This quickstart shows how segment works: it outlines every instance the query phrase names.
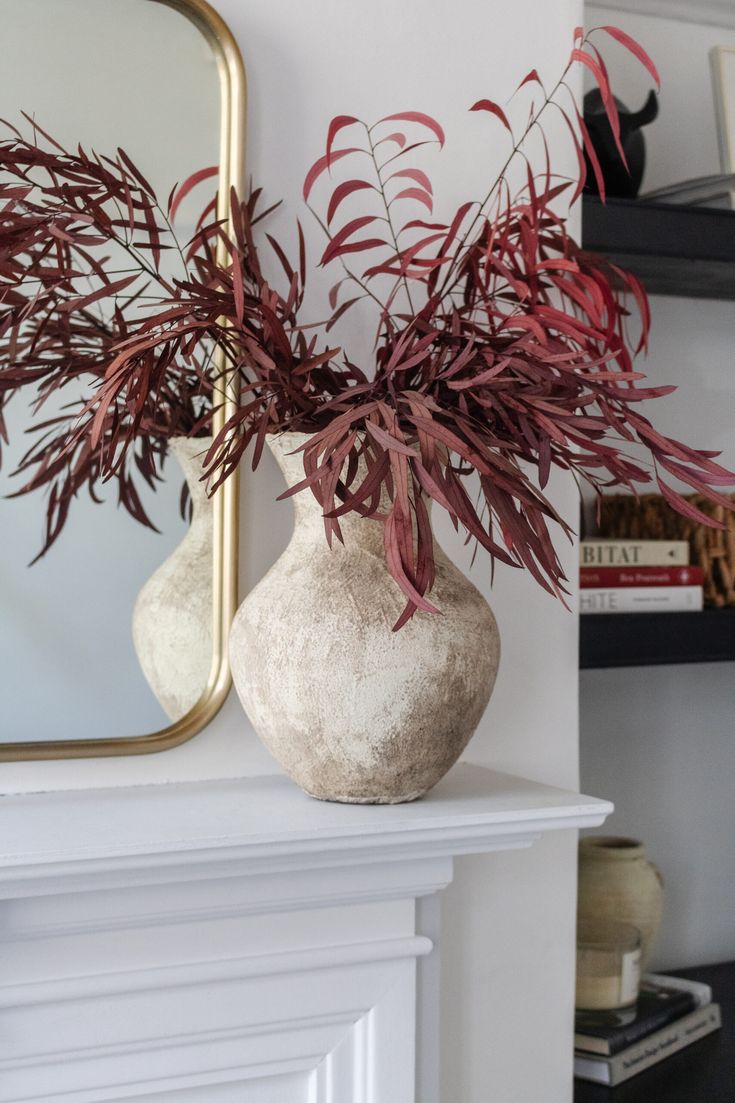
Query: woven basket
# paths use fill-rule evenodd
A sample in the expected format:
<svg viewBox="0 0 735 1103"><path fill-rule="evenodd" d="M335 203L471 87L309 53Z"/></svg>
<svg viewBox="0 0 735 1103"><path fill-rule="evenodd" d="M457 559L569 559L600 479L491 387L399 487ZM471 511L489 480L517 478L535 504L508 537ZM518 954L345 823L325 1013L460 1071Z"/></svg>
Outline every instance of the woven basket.
<svg viewBox="0 0 735 1103"><path fill-rule="evenodd" d="M705 575L704 594L705 604L719 607L735 605L735 514L711 503L700 495L688 495L688 500L704 513L725 524L724 530L710 528L694 523L673 510L660 495L648 494L637 498L630 495L606 495L602 497L599 529L593 534L604 538L686 540L690 543L690 564L702 566ZM730 496L735 502L735 495Z"/></svg>

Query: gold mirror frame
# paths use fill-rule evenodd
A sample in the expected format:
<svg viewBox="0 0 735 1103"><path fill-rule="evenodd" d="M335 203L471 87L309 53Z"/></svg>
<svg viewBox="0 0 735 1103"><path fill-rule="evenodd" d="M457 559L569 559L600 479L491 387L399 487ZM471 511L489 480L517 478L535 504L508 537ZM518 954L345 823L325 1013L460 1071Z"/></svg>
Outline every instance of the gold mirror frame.
<svg viewBox="0 0 735 1103"><path fill-rule="evenodd" d="M182 744L203 729L217 713L227 697L231 684L228 660L228 634L237 606L238 540L238 481L235 473L213 496L213 650L211 670L206 686L198 702L183 718L156 732L143 736L9 743L0 743L0 762L145 754L161 751ZM233 186L239 195L244 193L244 157L246 102L246 80L243 59L236 41L225 22L206 0L148 0L173 9L190 20L206 38L216 57L220 83L220 166L218 200L218 217L230 226L229 197ZM234 409L236 381L225 373L224 358L218 354L215 363L225 381L226 397L213 418L213 432L218 433ZM226 266L229 258L224 246L220 245L219 261Z"/></svg>

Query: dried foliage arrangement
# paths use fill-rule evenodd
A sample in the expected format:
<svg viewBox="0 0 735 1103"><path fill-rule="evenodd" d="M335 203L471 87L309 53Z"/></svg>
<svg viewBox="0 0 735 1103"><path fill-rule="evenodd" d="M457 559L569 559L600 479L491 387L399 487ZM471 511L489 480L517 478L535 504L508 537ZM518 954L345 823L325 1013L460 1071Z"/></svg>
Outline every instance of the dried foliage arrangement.
<svg viewBox="0 0 735 1103"><path fill-rule="evenodd" d="M604 32L630 51L659 83L654 64L635 41L614 26L585 33L579 29L562 76L549 91L535 69L521 81L516 94L534 100L519 132L499 103L481 99L470 108L507 135L508 159L481 199L465 201L449 219L437 216L431 177L417 162L434 146L444 146L444 130L434 118L415 110L392 114L371 125L342 114L329 125L325 150L307 174L302 193L327 235L321 265L340 268L324 324L310 327L301 317L307 264L301 227L297 263L292 264L278 241L265 235L286 277L280 290L266 278L253 234L257 193L245 204L232 197L233 233L206 217L189 252L188 269L100 353L100 381L60 456L87 443L107 478L118 474L163 407L167 390L184 384L189 372L202 382L212 347L219 346L241 381L240 407L210 449L209 472L216 486L233 472L249 448L256 467L267 435L294 429L311 435L303 449L304 479L287 493L312 492L322 506L327 539L340 538L340 517L351 511L383 522L386 565L407 599L396 629L417 611L436 612L429 598L435 571L428 502L432 501L496 561L528 569L541 586L560 597L566 589L549 527L571 530L544 493L552 467L566 469L598 490L615 485L633 490L655 478L665 499L691 520L714 523L664 480L671 475L720 506L730 502L715 488L735 481L708 453L664 437L639 410L641 403L671 393L671 386L645 387L632 359L646 346L650 316L645 292L636 277L582 251L569 234L561 205L574 203L585 185L585 152L604 196L604 183L568 81L572 67L583 65L598 85L613 132L620 143L617 113L604 62L592 39ZM166 227L140 174L121 154L114 169L121 224L144 238L154 270ZM366 371L328 340L334 323L362 299L374 303L377 321L374 367ZM66 279L66 236L100 233L97 223L85 224L86 195L58 243L38 247L55 289ZM543 126L549 118L562 118L579 165L575 180L555 174ZM10 191L0 225L0 277L16 295L26 275L8 273L7 250L26 197ZM543 153L540 171L529 162L528 141L540 134ZM625 454L629 444L644 444L653 470ZM355 195L366 202L365 214L346 218L343 205ZM18 326L2 323L4 359ZM631 305L640 316L639 338L630 337ZM64 183L66 202L75 203L77 180ZM515 192L509 182L520 162L524 184ZM231 263L217 264L216 244L225 244Z"/></svg>
<svg viewBox="0 0 735 1103"><path fill-rule="evenodd" d="M179 244L171 222L194 179L171 196L167 212L161 208L149 183L121 149L114 159L65 149L26 115L31 137L26 139L12 124L2 123L8 137L0 142L0 446L8 441L7 409L13 396L26 399L32 411L31 444L14 473L23 479L15 496L37 490L47 492L46 531L41 557L61 534L74 498L83 488L97 501L101 483L112 477L117 485L119 504L141 523L155 529L143 506L136 484L138 478L152 488L158 482L171 437L209 435L217 381L206 342L197 348L172 347L151 357L151 377L141 374L127 389L126 404L98 406L97 395L114 375L120 354L137 347L139 328L150 304L160 305L178 294L174 281L162 271L163 254L174 252L184 276L193 262L199 240L190 243L188 256ZM117 440L136 422L127 448L116 456ZM44 417L50 405L56 412ZM187 505L182 491L182 513Z"/></svg>

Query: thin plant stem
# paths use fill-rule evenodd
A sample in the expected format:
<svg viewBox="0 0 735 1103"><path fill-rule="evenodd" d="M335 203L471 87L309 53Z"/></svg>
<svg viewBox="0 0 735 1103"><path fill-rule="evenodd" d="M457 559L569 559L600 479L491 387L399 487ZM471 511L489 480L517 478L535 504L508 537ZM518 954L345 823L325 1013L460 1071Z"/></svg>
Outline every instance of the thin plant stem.
<svg viewBox="0 0 735 1103"><path fill-rule="evenodd" d="M390 208L387 198L381 171L377 161L374 144L372 140L371 129L365 125L369 146L369 152L375 171L378 182L378 190L382 200L386 215L386 219L397 256L400 264L400 252L396 233L393 225ZM411 314L415 314L407 277L404 272L402 280Z"/></svg>

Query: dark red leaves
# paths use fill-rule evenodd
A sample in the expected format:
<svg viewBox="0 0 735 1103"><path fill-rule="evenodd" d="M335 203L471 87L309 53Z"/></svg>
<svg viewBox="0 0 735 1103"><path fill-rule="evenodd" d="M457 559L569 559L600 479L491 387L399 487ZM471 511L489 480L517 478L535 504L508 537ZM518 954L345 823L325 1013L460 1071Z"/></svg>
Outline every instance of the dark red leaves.
<svg viewBox="0 0 735 1103"><path fill-rule="evenodd" d="M21 386L42 394L87 373L95 380L85 405L26 457L26 489L50 488L47 543L57 537L79 488L115 476L127 511L146 523L130 474L132 456L146 482L153 482L171 434L204 432L221 380L213 378L211 352L217 347L240 383L240 401L208 453L209 472L216 487L234 472L249 448L257 465L268 434L295 429L308 435L303 450L304 478L285 494L311 493L321 505L326 540L341 539L339 519L349 512L382 522L385 564L407 601L395 629L417 614L437 612L429 597L437 568L427 504L446 510L452 524L499 562L527 570L548 593L563 597L566 582L550 533L571 531L543 493L554 467L571 473L600 492L614 485L634 490L652 479L648 469L626 455L631 444L645 448L666 501L696 523L714 523L660 476L671 478L722 505L730 504L718 488L735 483L712 455L663 436L640 411L642 402L657 401L670 390L663 384L646 387L628 337L631 309L641 316L639 349L645 346L650 321L646 293L636 277L581 250L569 235L562 203L576 198L584 183L586 146L593 171L600 172L582 120L567 98L566 73L580 63L598 84L613 132L619 139L617 113L602 57L581 29L555 95L548 96L534 68L518 86L542 101L524 117L505 175L490 185L484 201L468 200L445 218L426 220L435 203L430 175L416 160L444 141L444 130L434 118L416 111L389 115L369 128L350 115L338 115L327 129L326 152L306 174L304 199L323 175L324 264L339 260L341 269L320 325L302 318L306 264L303 236L298 230L298 263L268 234L281 274L277 289L264 276L254 235L257 193L244 206L232 199L232 233L216 221L200 226L183 276L168 284L146 261L171 243L142 177L123 155L103 166L22 142L16 132L0 148L0 437L4 402ZM327 341L331 328L360 300L376 305L375 363L358 365ZM154 305L131 306L141 284L88 259L120 232L136 236L142 275L156 286ZM561 115L578 161L577 181L559 181L542 128L551 110ZM27 164L48 169L50 181L41 204L25 191ZM603 31L621 44L657 79L654 63L625 33L606 27ZM472 109L492 114L511 132L511 119L495 101L482 99ZM341 228L331 229L348 198L357 195L362 206ZM540 170L534 171L524 141L541 132ZM341 134L350 127L355 146L334 148ZM100 327L96 311L104 305L110 315Z"/></svg>

